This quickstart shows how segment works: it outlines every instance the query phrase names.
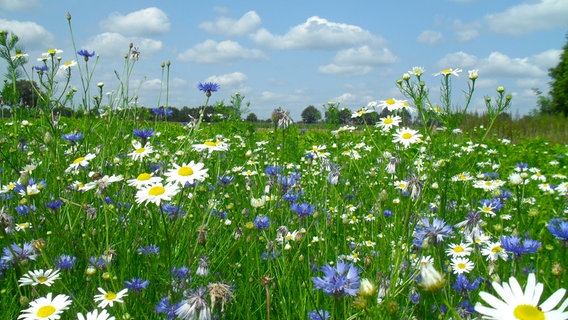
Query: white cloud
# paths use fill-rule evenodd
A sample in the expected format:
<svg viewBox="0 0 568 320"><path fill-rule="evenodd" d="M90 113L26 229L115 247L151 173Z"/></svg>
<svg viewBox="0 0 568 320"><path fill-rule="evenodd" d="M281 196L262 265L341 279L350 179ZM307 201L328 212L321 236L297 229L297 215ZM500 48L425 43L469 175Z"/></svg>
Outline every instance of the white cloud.
<svg viewBox="0 0 568 320"><path fill-rule="evenodd" d="M100 23L102 29L106 31L115 32L131 36L151 36L166 33L170 28L170 23L166 14L161 10L155 7L152 7L140 10L124 15L117 13L110 14L108 18Z"/></svg>
<svg viewBox="0 0 568 320"><path fill-rule="evenodd" d="M213 22L204 22L199 25L199 28L206 31L211 33L232 36L240 36L248 34L252 32L257 29L261 22L261 19L255 11L248 11L240 18L238 20L230 18L225 17L221 17L217 19Z"/></svg>
<svg viewBox="0 0 568 320"><path fill-rule="evenodd" d="M423 43L429 45L434 45L438 44L443 40L443 36L441 32L439 32L431 30L424 30L417 38L418 43Z"/></svg>
<svg viewBox="0 0 568 320"><path fill-rule="evenodd" d="M547 77L547 70L533 64L529 58L511 58L499 52L492 52L489 56L481 61L479 67L480 73L485 73L492 76L507 77L518 77L522 78L529 77Z"/></svg>
<svg viewBox="0 0 568 320"><path fill-rule="evenodd" d="M459 42L468 42L473 40L478 37L480 25L476 22L470 24L466 24L459 20L454 21L452 30L455 32L456 37Z"/></svg>
<svg viewBox="0 0 568 320"><path fill-rule="evenodd" d="M11 11L25 10L30 9L37 8L39 7L41 2L38 0L0 0L0 9Z"/></svg>
<svg viewBox="0 0 568 320"><path fill-rule="evenodd" d="M123 58L128 52L128 48L131 43L140 50L141 56L154 53L162 49L162 42L153 39L134 37L126 37L119 33L105 32L98 35L88 41L83 47L96 51L97 55L111 57L113 56Z"/></svg>
<svg viewBox="0 0 568 320"><path fill-rule="evenodd" d="M6 30L10 31L19 37L19 43L27 49L35 48L45 51L48 47L53 46L54 36L42 26L34 22L22 21L8 20L0 19L0 30Z"/></svg>
<svg viewBox="0 0 568 320"><path fill-rule="evenodd" d="M300 49L304 48L313 49L334 49L351 46L371 41L376 42L380 41L379 37L373 35L368 31L354 25L332 22L316 16L312 16L304 23L291 28L285 35L275 35L264 29L258 30L251 38L258 44L269 48L280 49Z"/></svg>
<svg viewBox="0 0 568 320"><path fill-rule="evenodd" d="M248 79L248 78L244 73L238 72L233 72L233 73L218 75L211 76L206 79L205 82L213 82L219 84L220 86L235 87L243 85Z"/></svg>
<svg viewBox="0 0 568 320"><path fill-rule="evenodd" d="M513 6L503 12L486 15L485 18L486 23L492 31L499 34L514 35L523 35L535 31L568 26L568 2L565 0L540 0L536 1L527 1L519 5Z"/></svg>
<svg viewBox="0 0 568 320"><path fill-rule="evenodd" d="M207 40L183 52L178 55L178 59L182 61L190 61L200 63L212 63L229 62L241 59L264 59L266 58L262 51L255 49L247 49L243 47L237 42L229 40L218 42L211 40Z"/></svg>
<svg viewBox="0 0 568 320"><path fill-rule="evenodd" d="M563 50L551 49L537 54L530 58L531 63L545 69L548 69L557 66L560 60L561 55Z"/></svg>
<svg viewBox="0 0 568 320"><path fill-rule="evenodd" d="M390 64L396 62L397 59L388 48L373 48L367 45L356 48L352 48L340 51L336 55L333 59L332 63L318 68L319 72L329 74L365 74L371 72L375 66Z"/></svg>
<svg viewBox="0 0 568 320"><path fill-rule="evenodd" d="M451 68L455 69L458 68L466 68L477 69L479 68L478 64L478 60L476 56L461 51L453 53L448 54L438 61L436 65L442 70L444 69ZM433 73L439 72L438 70Z"/></svg>

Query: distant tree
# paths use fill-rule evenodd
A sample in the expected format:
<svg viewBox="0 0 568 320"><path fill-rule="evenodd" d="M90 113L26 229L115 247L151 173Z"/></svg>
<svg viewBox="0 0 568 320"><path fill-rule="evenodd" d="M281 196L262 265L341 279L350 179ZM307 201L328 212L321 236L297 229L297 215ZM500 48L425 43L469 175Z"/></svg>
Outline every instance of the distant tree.
<svg viewBox="0 0 568 320"><path fill-rule="evenodd" d="M257 115L253 113L249 113L246 118L246 121L251 122L257 122L259 121Z"/></svg>
<svg viewBox="0 0 568 320"><path fill-rule="evenodd" d="M17 80L15 85L16 91L13 90L14 86L11 82L5 82L2 90L0 94L3 100L6 103L13 106L31 107L35 107L38 105L39 97L40 92L37 83L32 81L26 80Z"/></svg>
<svg viewBox="0 0 568 320"><path fill-rule="evenodd" d="M321 112L316 108L312 105L310 105L303 110L301 114L302 120L305 123L314 123L318 122L321 118Z"/></svg>
<svg viewBox="0 0 568 320"><path fill-rule="evenodd" d="M351 119L352 111L346 108L342 108L339 112L339 116L338 114L339 120L339 124L346 125L350 123L352 118Z"/></svg>
<svg viewBox="0 0 568 320"><path fill-rule="evenodd" d="M537 105L538 109L536 111L530 112L534 115L541 114L554 114L556 113L552 105L552 98L548 95L544 95L542 91L541 90L537 88L532 88L533 92L537 95Z"/></svg>
<svg viewBox="0 0 568 320"><path fill-rule="evenodd" d="M551 108L556 113L562 113L566 117L568 117L568 35L567 37L567 41L563 48L563 52L560 57L560 60L557 66L549 70L549 75L552 79L551 86L550 95L552 99L552 104Z"/></svg>

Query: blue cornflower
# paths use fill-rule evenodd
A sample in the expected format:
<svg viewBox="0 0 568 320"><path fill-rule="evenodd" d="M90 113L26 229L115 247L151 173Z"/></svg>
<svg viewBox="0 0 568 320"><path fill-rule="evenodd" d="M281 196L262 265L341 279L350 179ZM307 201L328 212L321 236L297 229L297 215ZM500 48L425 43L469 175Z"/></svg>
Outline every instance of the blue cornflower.
<svg viewBox="0 0 568 320"><path fill-rule="evenodd" d="M267 166L265 169L265 173L269 176L275 176L279 174L280 172L280 167L276 166Z"/></svg>
<svg viewBox="0 0 568 320"><path fill-rule="evenodd" d="M199 83L198 85L198 89L201 91L205 92L206 97L210 97L212 92L214 92L218 91L220 87L218 84L211 82L206 82L204 83Z"/></svg>
<svg viewBox="0 0 568 320"><path fill-rule="evenodd" d="M55 200L46 202L46 206L47 208L53 210L51 211L56 211L62 205L62 201L58 199Z"/></svg>
<svg viewBox="0 0 568 320"><path fill-rule="evenodd" d="M149 281L148 280L144 280L141 278L132 278L131 280L127 280L126 279L125 284L129 291L133 291L136 293L138 293L144 289L149 285Z"/></svg>
<svg viewBox="0 0 568 320"><path fill-rule="evenodd" d="M297 213L297 216L300 218L308 216L312 214L315 210L315 206L307 203L303 203L299 204L295 202L291 204L291 210Z"/></svg>
<svg viewBox="0 0 568 320"><path fill-rule="evenodd" d="M100 257L91 256L89 259L89 263L94 267L97 269L102 270L106 270L107 266L107 260L105 260L102 256Z"/></svg>
<svg viewBox="0 0 568 320"><path fill-rule="evenodd" d="M254 222L255 227L260 230L269 228L270 224L270 221L268 217L263 215L260 215L255 218L253 224Z"/></svg>
<svg viewBox="0 0 568 320"><path fill-rule="evenodd" d="M171 108L153 108L152 111L154 114L155 115L163 117L167 117L171 115L172 115L173 111Z"/></svg>
<svg viewBox="0 0 568 320"><path fill-rule="evenodd" d="M147 141L148 139L154 136L154 132L152 128L148 129L142 128L144 129L135 129L134 128L133 133L142 140L141 143L143 146Z"/></svg>
<svg viewBox="0 0 568 320"><path fill-rule="evenodd" d="M138 248L136 251L138 253L147 256L151 255L155 255L159 254L160 250L161 249L157 246L153 244L150 244L150 245Z"/></svg>
<svg viewBox="0 0 568 320"><path fill-rule="evenodd" d="M36 211L37 209L33 204L31 205L21 204L23 205L19 205L14 208L17 213L24 216L28 215L28 214Z"/></svg>
<svg viewBox="0 0 568 320"><path fill-rule="evenodd" d="M179 308L179 304L169 304L169 301L167 297L165 297L160 300L156 306L156 313L161 314L159 313L164 313L169 320L173 320L175 317L175 311Z"/></svg>
<svg viewBox="0 0 568 320"><path fill-rule="evenodd" d="M277 181L281 186L282 188L282 192L285 193L290 188L294 186L296 182L296 178L294 176L290 175L291 176L278 176Z"/></svg>
<svg viewBox="0 0 568 320"><path fill-rule="evenodd" d="M184 266L180 267L172 267L172 276L177 277L175 278L183 279L188 278L190 274L190 269L187 267Z"/></svg>
<svg viewBox="0 0 568 320"><path fill-rule="evenodd" d="M22 261L31 260L36 260L37 256L32 246L31 242L25 242L21 248L18 244L14 243L9 246L4 247L1 258L2 262L6 264L11 264L18 263Z"/></svg>
<svg viewBox="0 0 568 320"><path fill-rule="evenodd" d="M507 252L512 252L515 256L519 257L524 254L531 253L535 253L541 245L541 242L532 239L526 238L522 241L520 237L516 236L502 236L500 239L501 243L501 247Z"/></svg>
<svg viewBox="0 0 568 320"><path fill-rule="evenodd" d="M71 142L73 144L82 139L83 138L83 134L80 132L71 132L73 133L62 134L61 138L64 140Z"/></svg>
<svg viewBox="0 0 568 320"><path fill-rule="evenodd" d="M547 227L550 233L556 237L557 238L566 241L568 241L568 221L566 221L560 218L554 218L549 221L549 222Z"/></svg>
<svg viewBox="0 0 568 320"><path fill-rule="evenodd" d="M34 66L33 68L37 73L41 75L46 71L47 71L47 66L45 65L41 65L43 66Z"/></svg>
<svg viewBox="0 0 568 320"><path fill-rule="evenodd" d="M313 310L309 312L308 313L309 320L328 320L330 317L330 312L326 310L320 310Z"/></svg>
<svg viewBox="0 0 568 320"><path fill-rule="evenodd" d="M218 179L221 183L224 187L225 186L231 183L234 179L234 177L232 176L219 176Z"/></svg>
<svg viewBox="0 0 568 320"><path fill-rule="evenodd" d="M55 262L57 269L62 270L69 270L73 268L77 260L77 258L76 257L63 254L59 258L55 259Z"/></svg>
<svg viewBox="0 0 568 320"><path fill-rule="evenodd" d="M386 217L391 217L393 214L391 210L386 209L383 211L383 215Z"/></svg>
<svg viewBox="0 0 568 320"><path fill-rule="evenodd" d="M481 277L477 278L470 283L468 279L467 280L467 276L462 273L461 273L457 276L456 281L452 287L455 290L464 295L471 291L476 290L479 286L484 280L485 279Z"/></svg>
<svg viewBox="0 0 568 320"><path fill-rule="evenodd" d="M88 61L91 56L92 58L95 54L95 51L94 51L91 53L90 53L86 50L83 49L79 51L78 50L77 54L84 57L85 61Z"/></svg>
<svg viewBox="0 0 568 320"><path fill-rule="evenodd" d="M359 278L360 270L353 264L338 260L335 268L327 264L321 268L321 271L325 273L323 277L312 277L314 285L314 290L322 289L324 293L325 293L336 298L344 297L346 295L355 296L359 290L360 282Z"/></svg>
<svg viewBox="0 0 568 320"><path fill-rule="evenodd" d="M417 226L414 232L414 238L413 242L416 247L422 247L426 246L430 244L434 245L443 241L447 237L453 233L451 225L446 224L444 220L436 218L434 218L431 224L428 218L423 218Z"/></svg>
<svg viewBox="0 0 568 320"><path fill-rule="evenodd" d="M170 219L173 219L177 217L184 217L185 215L185 211L180 207L171 203L168 202L161 205L162 213L169 215Z"/></svg>
<svg viewBox="0 0 568 320"><path fill-rule="evenodd" d="M290 190L288 190L282 197L285 201L292 202L298 200L302 194L302 192L299 192L297 193Z"/></svg>

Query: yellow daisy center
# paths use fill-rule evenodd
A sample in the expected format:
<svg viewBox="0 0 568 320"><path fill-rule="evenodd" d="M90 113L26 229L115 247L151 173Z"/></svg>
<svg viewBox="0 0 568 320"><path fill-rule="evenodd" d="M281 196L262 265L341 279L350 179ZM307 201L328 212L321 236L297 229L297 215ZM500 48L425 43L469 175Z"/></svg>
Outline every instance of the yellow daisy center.
<svg viewBox="0 0 568 320"><path fill-rule="evenodd" d="M191 176L194 172L192 168L191 167L183 166L178 170L178 174L181 176Z"/></svg>
<svg viewBox="0 0 568 320"><path fill-rule="evenodd" d="M545 315L540 308L537 307L532 305L524 304L523 304L516 306L513 312L514 315L517 319L522 320L543 320L545 319Z"/></svg>
<svg viewBox="0 0 568 320"><path fill-rule="evenodd" d="M116 299L117 295L116 293L112 292L106 292L108 293L104 294L104 298L107 300L112 300Z"/></svg>
<svg viewBox="0 0 568 320"><path fill-rule="evenodd" d="M151 177L151 175L147 173L140 173L142 174L138 175L137 180L144 181L149 180Z"/></svg>
<svg viewBox="0 0 568 320"><path fill-rule="evenodd" d="M151 188L150 188L148 192L149 195L153 196L157 196L161 195L165 193L165 188L161 186L155 186Z"/></svg>
<svg viewBox="0 0 568 320"><path fill-rule="evenodd" d="M389 105L391 105L395 104L395 100L391 98L392 99L389 99L385 100L385 103Z"/></svg>
<svg viewBox="0 0 568 320"><path fill-rule="evenodd" d="M55 49L50 49L46 52L49 54L53 54L52 55L56 53L58 51Z"/></svg>
<svg viewBox="0 0 568 320"><path fill-rule="evenodd" d="M209 147L213 147L217 146L220 142L219 141L215 142L210 141L206 141L205 143L204 141L204 145L205 145Z"/></svg>
<svg viewBox="0 0 568 320"><path fill-rule="evenodd" d="M85 159L84 157L80 157L76 159L73 161L73 164L76 164L81 162L85 160Z"/></svg>
<svg viewBox="0 0 568 320"><path fill-rule="evenodd" d="M403 134L402 133L402 138L405 139L410 139L412 138L412 134L407 132Z"/></svg>
<svg viewBox="0 0 568 320"><path fill-rule="evenodd" d="M70 66L74 63L71 61L67 61L69 62L65 62L64 65L66 66Z"/></svg>
<svg viewBox="0 0 568 320"><path fill-rule="evenodd" d="M454 252L459 252L457 253L464 252L464 248L461 246L457 246L454 248Z"/></svg>
<svg viewBox="0 0 568 320"><path fill-rule="evenodd" d="M442 74L447 75L445 74L450 74L452 71L452 69L444 69L442 72Z"/></svg>
<svg viewBox="0 0 568 320"><path fill-rule="evenodd" d="M491 251L495 253L502 252L503 250L501 246L496 246L492 248Z"/></svg>
<svg viewBox="0 0 568 320"><path fill-rule="evenodd" d="M457 266L459 269L464 269L466 268L466 264L462 263L458 263Z"/></svg>
<svg viewBox="0 0 568 320"><path fill-rule="evenodd" d="M48 278L44 276L39 276L38 278L37 276L37 281L41 283L43 283L48 280Z"/></svg>
<svg viewBox="0 0 568 320"><path fill-rule="evenodd" d="M56 310L56 308L51 305L47 305L39 308L36 314L36 316L40 317L41 318L45 318L53 314Z"/></svg>
<svg viewBox="0 0 568 320"><path fill-rule="evenodd" d="M139 154L144 153L146 149L143 147L141 148L139 148L134 151Z"/></svg>
<svg viewBox="0 0 568 320"><path fill-rule="evenodd" d="M387 118L384 120L384 124L389 124L393 123L393 119L391 118Z"/></svg>

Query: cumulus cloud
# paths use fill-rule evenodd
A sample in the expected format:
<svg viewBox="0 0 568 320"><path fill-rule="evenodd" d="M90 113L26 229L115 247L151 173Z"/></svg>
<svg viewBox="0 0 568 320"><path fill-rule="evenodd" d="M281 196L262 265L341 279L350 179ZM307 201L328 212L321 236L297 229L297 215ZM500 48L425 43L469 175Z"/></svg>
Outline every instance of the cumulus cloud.
<svg viewBox="0 0 568 320"><path fill-rule="evenodd" d="M357 26L348 24L332 22L316 16L312 16L303 23L292 28L285 35L274 35L265 29L261 29L251 36L254 41L259 45L270 48L277 49L334 49L351 46L371 41L376 42L381 40L369 32Z"/></svg>
<svg viewBox="0 0 568 320"><path fill-rule="evenodd" d="M468 42L473 40L479 36L479 30L480 26L478 22L476 22L469 24L464 23L460 20L456 20L453 24L453 30L458 41L461 42Z"/></svg>
<svg viewBox="0 0 568 320"><path fill-rule="evenodd" d="M484 17L487 25L494 33L509 35L521 35L530 33L535 31L568 26L568 6L566 0L540 0L538 1L529 1L509 8L503 12L487 15Z"/></svg>
<svg viewBox="0 0 568 320"><path fill-rule="evenodd" d="M475 55L468 54L462 51L451 53L446 55L441 59L436 64L441 70L451 68L455 69L458 68L470 68L475 69L479 68L478 63L478 59ZM438 72L439 70L434 72Z"/></svg>
<svg viewBox="0 0 568 320"><path fill-rule="evenodd" d="M212 40L207 40L179 54L178 57L181 61L188 61L200 63L211 63L230 62L241 59L264 59L266 58L262 51L255 49L247 49L243 47L237 42L229 40L219 42Z"/></svg>
<svg viewBox="0 0 568 320"><path fill-rule="evenodd" d="M26 10L29 9L37 8L41 5L39 0L24 0L26 1L18 0L0 0L0 9L10 11Z"/></svg>
<svg viewBox="0 0 568 320"><path fill-rule="evenodd" d="M224 87L234 87L243 85L249 78L243 73L239 72L234 72L226 74L218 75L214 75L207 78L204 82L213 82L218 84Z"/></svg>
<svg viewBox="0 0 568 320"><path fill-rule="evenodd" d="M441 32L430 30L424 30L417 38L418 43L423 43L429 45L434 45L438 44L443 40L443 36Z"/></svg>
<svg viewBox="0 0 568 320"><path fill-rule="evenodd" d="M119 33L130 36L151 36L166 33L170 28L170 23L166 14L161 10L155 7L152 7L140 10L124 15L117 13L110 14L108 18L100 23L102 29L106 31Z"/></svg>
<svg viewBox="0 0 568 320"><path fill-rule="evenodd" d="M212 22L204 22L199 25L199 28L203 30L211 33L224 35L231 36L240 36L248 34L252 32L257 29L261 22L259 15L254 11L248 11L240 18L238 20L230 18L225 17L221 17Z"/></svg>
<svg viewBox="0 0 568 320"><path fill-rule="evenodd" d="M496 76L507 77L546 77L548 73L546 69L535 65L532 63L530 58L511 58L499 52L492 52L488 57L482 60L479 68L481 72Z"/></svg>
<svg viewBox="0 0 568 320"><path fill-rule="evenodd" d="M134 37L126 37L120 33L106 32L97 35L86 43L83 47L89 50L95 50L98 55L103 56L111 57L113 56L123 58L126 53L127 55L130 42L141 51L141 55L150 54L154 53L162 49L162 42L153 39Z"/></svg>
<svg viewBox="0 0 568 320"><path fill-rule="evenodd" d="M319 72L329 74L365 74L371 72L376 66L390 64L396 62L397 59L388 48L373 48L367 45L362 46L339 51L333 59L331 64L319 67Z"/></svg>
<svg viewBox="0 0 568 320"><path fill-rule="evenodd" d="M0 30L6 30L10 31L19 37L19 44L23 45L27 49L32 49L32 48L44 50L48 47L53 45L54 36L43 27L34 22L22 21L8 20L0 19Z"/></svg>

